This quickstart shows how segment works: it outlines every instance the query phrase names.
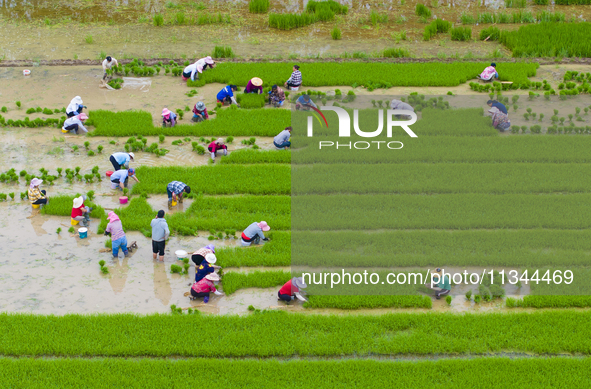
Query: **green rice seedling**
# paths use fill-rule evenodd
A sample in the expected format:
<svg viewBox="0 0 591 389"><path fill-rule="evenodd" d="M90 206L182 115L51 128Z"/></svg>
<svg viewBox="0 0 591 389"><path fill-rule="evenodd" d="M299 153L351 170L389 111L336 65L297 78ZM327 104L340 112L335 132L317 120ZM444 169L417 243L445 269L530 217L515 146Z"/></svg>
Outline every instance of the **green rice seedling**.
<svg viewBox="0 0 591 389"><path fill-rule="evenodd" d="M27 109L26 113L29 114L35 113L36 111L36 109L34 108L31 108Z"/></svg>
<svg viewBox="0 0 591 389"><path fill-rule="evenodd" d="M10 192L9 195L9 197L12 199L10 200L14 200L15 194L14 192Z"/></svg>
<svg viewBox="0 0 591 389"><path fill-rule="evenodd" d="M108 249L112 248L112 240L111 238L107 238L107 239L104 244L105 249L106 248L110 248ZM104 266L104 263L103 264Z"/></svg>
<svg viewBox="0 0 591 389"><path fill-rule="evenodd" d="M74 227L70 227L68 230L68 232L72 234L76 232L75 231Z"/></svg>
<svg viewBox="0 0 591 389"><path fill-rule="evenodd" d="M97 146L97 151L99 154L103 152L102 151L104 148L104 146L100 145Z"/></svg>
<svg viewBox="0 0 591 389"><path fill-rule="evenodd" d="M19 172L19 176L21 177L25 177L27 174L28 173L24 170L22 170ZM61 173L59 171L57 172L60 173L61 176Z"/></svg>
<svg viewBox="0 0 591 389"><path fill-rule="evenodd" d="M90 156L95 156L95 152L91 150L88 150L87 155Z"/></svg>
<svg viewBox="0 0 591 389"><path fill-rule="evenodd" d="M452 300L452 296L449 295L445 297L447 298L445 299L447 304L450 305L451 305Z"/></svg>
<svg viewBox="0 0 591 389"><path fill-rule="evenodd" d="M342 34L341 30L337 27L334 27L331 31L330 33L333 40L338 40L342 39Z"/></svg>
<svg viewBox="0 0 591 389"><path fill-rule="evenodd" d="M501 32L500 31L497 27L491 26L491 27L481 30L479 36L480 40L496 41L499 40Z"/></svg>
<svg viewBox="0 0 591 389"><path fill-rule="evenodd" d="M463 12L460 18L462 24L467 25L475 24L476 22L475 18L471 15L464 13Z"/></svg>
<svg viewBox="0 0 591 389"><path fill-rule="evenodd" d="M21 106L21 102L20 101L16 101L16 105L18 109L19 108L20 110Z"/></svg>
<svg viewBox="0 0 591 389"><path fill-rule="evenodd" d="M27 192L21 192L20 195L21 200L25 200L23 199L27 198Z"/></svg>
<svg viewBox="0 0 591 389"><path fill-rule="evenodd" d="M109 272L109 271L108 267L104 266L101 267L101 272L104 274L108 274Z"/></svg>
<svg viewBox="0 0 591 389"><path fill-rule="evenodd" d="M8 112L8 108L6 106L2 106L1 111L4 113Z"/></svg>
<svg viewBox="0 0 591 389"><path fill-rule="evenodd" d="M162 26L164 23L164 19L162 15L160 14L155 14L153 18L153 24L156 26Z"/></svg>
<svg viewBox="0 0 591 389"><path fill-rule="evenodd" d="M508 8L525 8L527 4L527 0L505 0L505 6Z"/></svg>
<svg viewBox="0 0 591 389"><path fill-rule="evenodd" d="M48 115L52 115L54 112L51 110L47 108L44 108L42 112L44 114Z"/></svg>
<svg viewBox="0 0 591 389"><path fill-rule="evenodd" d="M36 112L40 113L41 111L42 113L42 108L41 107L37 107L36 110Z"/></svg>
<svg viewBox="0 0 591 389"><path fill-rule="evenodd" d="M489 13L480 13L482 14L478 14L478 16L477 23L482 24L491 24L495 22L495 18L493 14Z"/></svg>
<svg viewBox="0 0 591 389"><path fill-rule="evenodd" d="M384 49L383 53L382 51L382 56L386 58L397 58L410 57L410 52L407 50L403 48L390 48L388 49Z"/></svg>
<svg viewBox="0 0 591 389"><path fill-rule="evenodd" d="M219 164L249 164L266 163L264 164L273 163L284 163L288 164L291 163L291 152L287 151L287 152L278 153L274 151L257 151L250 149L244 149L242 150L238 150L233 152L221 160Z"/></svg>
<svg viewBox="0 0 591 389"><path fill-rule="evenodd" d="M93 36L91 35L87 35L85 38L86 43L88 44L92 44L93 42Z"/></svg>
<svg viewBox="0 0 591 389"><path fill-rule="evenodd" d="M249 3L249 12L254 13L267 13L270 5L270 1L268 0L250 0Z"/></svg>
<svg viewBox="0 0 591 389"><path fill-rule="evenodd" d="M475 295L474 297L474 301L477 305L478 304L481 302L482 298L480 295Z"/></svg>
<svg viewBox="0 0 591 389"><path fill-rule="evenodd" d="M256 271L248 273L242 273L232 272L224 274L223 279L223 289L226 294L229 295L240 289L256 287L259 288L267 288L281 286L292 278L291 272L283 271Z"/></svg>
<svg viewBox="0 0 591 389"><path fill-rule="evenodd" d="M159 137L159 141L160 143L164 143L165 139L165 136L162 134L160 134Z"/></svg>
<svg viewBox="0 0 591 389"><path fill-rule="evenodd" d="M431 12L424 4L418 3L417 3L415 8L415 12L417 16L421 16L426 18L430 18L431 16Z"/></svg>
<svg viewBox="0 0 591 389"><path fill-rule="evenodd" d="M89 141L85 141L84 144L84 145L87 151L88 150L89 150L90 143Z"/></svg>
<svg viewBox="0 0 591 389"><path fill-rule="evenodd" d="M234 139L234 137L230 136L229 135L226 139L226 143L232 143Z"/></svg>
<svg viewBox="0 0 591 389"><path fill-rule="evenodd" d="M471 300L472 292L472 290L468 290L465 295L466 299L469 301Z"/></svg>
<svg viewBox="0 0 591 389"><path fill-rule="evenodd" d="M451 39L457 41L468 41L472 39L472 32L471 28L465 27L457 27L451 29Z"/></svg>
<svg viewBox="0 0 591 389"><path fill-rule="evenodd" d="M314 23L317 19L315 14L306 13L298 14L294 14L284 13L280 14L276 13L269 13L269 26L273 28L284 30L290 30L296 28L303 27L310 24Z"/></svg>
<svg viewBox="0 0 591 389"><path fill-rule="evenodd" d="M227 46L215 46L211 56L214 58L234 58L235 56L231 47Z"/></svg>
<svg viewBox="0 0 591 389"><path fill-rule="evenodd" d="M104 266L106 262L104 260L100 260L99 262L99 266L102 267ZM110 249L110 246L109 247Z"/></svg>
<svg viewBox="0 0 591 389"><path fill-rule="evenodd" d="M174 264L172 264L170 269L171 273L181 273L182 271L182 267L178 265Z"/></svg>
<svg viewBox="0 0 591 389"><path fill-rule="evenodd" d="M175 15L176 24L179 25L184 25L186 21L186 17L184 12L177 12Z"/></svg>

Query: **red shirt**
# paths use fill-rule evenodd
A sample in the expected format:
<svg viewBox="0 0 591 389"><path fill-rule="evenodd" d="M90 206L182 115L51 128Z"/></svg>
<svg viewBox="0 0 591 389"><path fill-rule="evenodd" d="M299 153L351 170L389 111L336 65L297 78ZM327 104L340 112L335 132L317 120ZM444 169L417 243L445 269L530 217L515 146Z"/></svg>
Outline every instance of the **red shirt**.
<svg viewBox="0 0 591 389"><path fill-rule="evenodd" d="M289 281L283 285L279 292L280 294L291 295L289 296L296 294L294 293L299 293L299 289L295 286L292 285L292 280Z"/></svg>
<svg viewBox="0 0 591 389"><path fill-rule="evenodd" d="M85 207L83 202L83 204L78 208L74 208L72 209L71 218L74 218L78 216L83 216L83 211L81 210Z"/></svg>
<svg viewBox="0 0 591 389"><path fill-rule="evenodd" d="M217 290L216 289L213 282L205 278L203 278L203 279L199 281L194 283L192 287L193 290L198 293L203 293L214 292Z"/></svg>
<svg viewBox="0 0 591 389"><path fill-rule="evenodd" d="M209 150L212 152L216 152L219 150L223 149L227 149L227 146L225 145L219 145L214 141L208 146L208 150Z"/></svg>

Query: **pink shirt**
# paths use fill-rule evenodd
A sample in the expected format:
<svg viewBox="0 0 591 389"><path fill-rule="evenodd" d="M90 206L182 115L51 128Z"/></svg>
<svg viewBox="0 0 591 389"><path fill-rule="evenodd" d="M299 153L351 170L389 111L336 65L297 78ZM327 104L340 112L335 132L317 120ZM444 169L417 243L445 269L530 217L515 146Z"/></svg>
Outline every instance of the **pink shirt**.
<svg viewBox="0 0 591 389"><path fill-rule="evenodd" d="M214 283L210 280L204 278L199 281L194 283L192 287L193 290L198 293L202 293L215 292L216 290Z"/></svg>

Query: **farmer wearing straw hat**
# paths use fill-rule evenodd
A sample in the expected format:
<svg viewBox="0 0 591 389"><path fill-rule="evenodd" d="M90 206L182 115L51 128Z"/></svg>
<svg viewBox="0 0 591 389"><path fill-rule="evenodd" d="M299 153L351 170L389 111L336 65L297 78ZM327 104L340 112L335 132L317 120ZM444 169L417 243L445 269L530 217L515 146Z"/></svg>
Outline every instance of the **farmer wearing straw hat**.
<svg viewBox="0 0 591 389"><path fill-rule="evenodd" d="M209 119L209 116L206 108L204 102L200 101L195 104L195 105L192 111L194 115L193 114L192 121L195 122L200 122Z"/></svg>
<svg viewBox="0 0 591 389"><path fill-rule="evenodd" d="M75 96L71 101L66 109L66 114L68 118L73 117L82 113L83 109L88 107L83 105L83 102L80 96Z"/></svg>
<svg viewBox="0 0 591 389"><path fill-rule="evenodd" d="M191 79L191 81L195 81L195 79L199 79L199 74L206 70L208 66L211 68L215 67L215 63L211 57L207 55L207 57L199 59L195 63L191 64L184 68L182 75L183 81L188 81L186 80Z"/></svg>
<svg viewBox="0 0 591 389"><path fill-rule="evenodd" d="M170 123L170 127L174 127L176 123L176 121L177 115L166 108L164 108L162 112L163 122L162 126L165 127Z"/></svg>
<svg viewBox="0 0 591 389"><path fill-rule="evenodd" d="M197 282L204 278L207 275L216 271L221 268L218 266L214 266L217 260L216 256L211 253L205 255L205 260L198 266L196 266L195 282Z"/></svg>
<svg viewBox="0 0 591 389"><path fill-rule="evenodd" d="M215 246L211 244L210 244L192 253L191 260L196 264L194 265L198 266L203 263L202 262L206 260L205 257L209 254L215 254Z"/></svg>
<svg viewBox="0 0 591 389"><path fill-rule="evenodd" d="M122 168L128 169L130 161L133 160L135 156L133 152L119 152L112 154L109 159L113 166L115 172L121 169Z"/></svg>
<svg viewBox="0 0 591 389"><path fill-rule="evenodd" d="M33 178L30 183L30 187L28 190L28 197L32 205L47 204L48 201L48 197L45 190L40 190L39 185L44 181L38 178Z"/></svg>
<svg viewBox="0 0 591 389"><path fill-rule="evenodd" d="M207 275L199 281L193 284L190 291L191 295L190 299L193 300L202 297L204 298L204 303L208 303L210 295L210 292L212 292L216 295L224 295L220 292L214 287L214 282L218 282L220 279L219 275L212 273Z"/></svg>
<svg viewBox="0 0 591 389"><path fill-rule="evenodd" d="M77 221L82 221L83 226L88 226L90 221L90 213L93 208L85 206L84 202L87 196L83 195L79 197L73 199L73 206L71 214L71 218Z"/></svg>
<svg viewBox="0 0 591 389"><path fill-rule="evenodd" d="M255 222L248 226L242 233L241 238L241 242L242 246L249 246L254 243L255 244L259 244L261 238L264 242L270 240L264 236L263 232L269 231L271 229L265 220L260 222Z"/></svg>
<svg viewBox="0 0 591 389"><path fill-rule="evenodd" d="M223 139L219 138L211 143L208 147L209 152L211 153L211 157L212 161L215 161L216 152L221 151L225 157L226 155L227 157L227 145L226 147L225 142Z"/></svg>
<svg viewBox="0 0 591 389"><path fill-rule="evenodd" d="M278 299L286 302L290 302L296 298L303 302L307 301L302 295L303 291L300 291L308 286L305 283L302 278L294 277L289 281L282 286L278 293Z"/></svg>
<svg viewBox="0 0 591 389"><path fill-rule="evenodd" d="M80 114L66 119L62 128L62 133L67 133L73 130L77 135L79 130L83 131L85 134L89 131L84 127L83 122L87 120L88 116L84 113Z"/></svg>
<svg viewBox="0 0 591 389"><path fill-rule="evenodd" d="M139 183L139 181L135 175L135 169L130 168L128 169L124 169L116 171L110 176L111 183L119 186L115 188L123 190L127 184L128 178L130 176L137 182ZM112 188L115 189L114 185Z"/></svg>
<svg viewBox="0 0 591 389"><path fill-rule="evenodd" d="M244 91L244 93L249 93L262 94L263 92L263 87L262 89L263 82L261 78L255 77L250 80L249 81Z"/></svg>
<svg viewBox="0 0 591 389"><path fill-rule="evenodd" d="M126 236L124 230L123 232L122 224L119 217L112 211L108 213L107 217L109 221L104 234L106 235L110 234L112 242L112 249L113 257L118 257L120 247L126 257L130 256L129 255Z"/></svg>
<svg viewBox="0 0 591 389"><path fill-rule="evenodd" d="M436 299L440 299L441 297L449 294L451 290L450 275L445 273L442 277L439 273L441 273L441 269L437 267L436 272L431 273L431 278L426 281L428 281L424 286L433 292L434 290ZM439 283L434 285L433 280L439 277ZM434 275L440 276L435 278Z"/></svg>

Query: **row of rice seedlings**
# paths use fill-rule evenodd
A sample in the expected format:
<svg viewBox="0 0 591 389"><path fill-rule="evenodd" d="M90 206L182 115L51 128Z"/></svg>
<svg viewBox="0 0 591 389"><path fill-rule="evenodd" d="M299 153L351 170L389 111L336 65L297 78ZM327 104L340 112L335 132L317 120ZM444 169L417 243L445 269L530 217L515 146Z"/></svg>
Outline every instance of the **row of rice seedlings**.
<svg viewBox="0 0 591 389"><path fill-rule="evenodd" d="M216 250L218 261L218 265L224 267L243 267L266 266L270 267L281 266L290 266L291 260L291 232L272 231L267 235L270 240L263 245L246 250L241 247L223 247Z"/></svg>
<svg viewBox="0 0 591 389"><path fill-rule="evenodd" d="M291 272L278 270L280 271L255 271L247 273L231 272L225 273L222 277L222 287L225 294L230 295L240 289L251 288L263 288L280 287L292 278Z"/></svg>
<svg viewBox="0 0 591 389"><path fill-rule="evenodd" d="M471 28L467 27L455 27L451 29L451 40L458 41L467 41L471 40L472 36L472 32Z"/></svg>
<svg viewBox="0 0 591 389"><path fill-rule="evenodd" d="M154 26L173 25L197 25L220 24L230 24L232 21L230 14L214 13L201 13L195 17L187 17L184 12L173 13L157 14L153 16L153 22Z"/></svg>
<svg viewBox="0 0 591 389"><path fill-rule="evenodd" d="M251 164L275 164L280 163L291 164L291 151L287 151L279 153L273 150L267 151L249 149L235 150L227 156L221 159L220 164L244 164L242 165Z"/></svg>
<svg viewBox="0 0 591 389"><path fill-rule="evenodd" d="M29 128L50 127L54 127L58 128L62 127L66 117L59 119L55 119L51 118L45 119L38 118L31 120L28 116L23 120L6 119L0 114L0 127L25 127Z"/></svg>
<svg viewBox="0 0 591 389"><path fill-rule="evenodd" d="M367 309L390 308L419 308L432 309L432 301L430 296L420 295L399 296L395 295L386 296L382 295L377 296L367 295L336 296L328 295L309 295L309 301L303 304L305 308L327 308L348 310Z"/></svg>
<svg viewBox="0 0 591 389"><path fill-rule="evenodd" d="M58 109L57 108L52 110L48 108L44 108L38 107L34 108L32 107L26 110L27 115L28 114L37 113L42 113L46 115L49 115L61 113L66 113L66 108ZM4 107L2 108L7 108L5 107ZM2 112L7 112L5 111L4 111Z"/></svg>
<svg viewBox="0 0 591 389"><path fill-rule="evenodd" d="M424 32L423 37L425 41L429 40L438 33L447 33L451 27L451 23L448 21L440 19L435 19L430 25L426 26ZM417 6L419 5L421 4L417 4Z"/></svg>
<svg viewBox="0 0 591 389"><path fill-rule="evenodd" d="M250 0L249 3L249 12L254 13L266 13L268 10L270 6L270 1L268 0Z"/></svg>

